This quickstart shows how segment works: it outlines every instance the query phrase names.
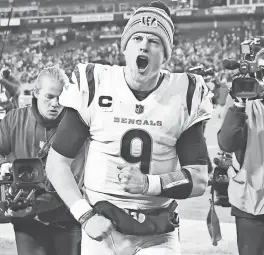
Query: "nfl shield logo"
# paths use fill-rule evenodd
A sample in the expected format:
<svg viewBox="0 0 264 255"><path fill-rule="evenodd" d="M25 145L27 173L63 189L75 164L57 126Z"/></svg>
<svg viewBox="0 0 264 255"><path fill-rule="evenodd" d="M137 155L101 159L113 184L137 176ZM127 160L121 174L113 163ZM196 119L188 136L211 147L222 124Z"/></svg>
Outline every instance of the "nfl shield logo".
<svg viewBox="0 0 264 255"><path fill-rule="evenodd" d="M142 105L136 105L135 113L136 112L138 114L142 114L144 110L144 106Z"/></svg>

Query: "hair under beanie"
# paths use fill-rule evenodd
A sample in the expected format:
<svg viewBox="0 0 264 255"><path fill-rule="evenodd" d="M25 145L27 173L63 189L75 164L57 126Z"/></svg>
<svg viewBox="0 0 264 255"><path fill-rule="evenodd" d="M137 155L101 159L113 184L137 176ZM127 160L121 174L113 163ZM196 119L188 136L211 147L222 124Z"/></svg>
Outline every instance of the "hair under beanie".
<svg viewBox="0 0 264 255"><path fill-rule="evenodd" d="M165 51L165 56L166 60L169 60L171 56L173 41L174 26L172 21L169 15L163 9L151 6L147 7L141 7L135 11L135 12L128 22L124 29L121 39L121 50L124 51L126 47L128 41L133 34L138 32L149 33L153 34L159 37L164 45Z"/></svg>

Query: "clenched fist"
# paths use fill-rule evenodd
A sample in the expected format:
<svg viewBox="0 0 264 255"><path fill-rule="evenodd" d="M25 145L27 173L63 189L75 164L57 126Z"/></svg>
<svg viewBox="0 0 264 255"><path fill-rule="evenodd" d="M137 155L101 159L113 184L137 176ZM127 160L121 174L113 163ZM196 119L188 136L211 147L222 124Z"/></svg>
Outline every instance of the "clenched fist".
<svg viewBox="0 0 264 255"><path fill-rule="evenodd" d="M148 185L148 180L146 175L142 173L137 165L126 165L122 166L118 166L118 170L119 168L120 170L118 177L120 184L125 191L130 193L133 194L142 194L147 189Z"/></svg>

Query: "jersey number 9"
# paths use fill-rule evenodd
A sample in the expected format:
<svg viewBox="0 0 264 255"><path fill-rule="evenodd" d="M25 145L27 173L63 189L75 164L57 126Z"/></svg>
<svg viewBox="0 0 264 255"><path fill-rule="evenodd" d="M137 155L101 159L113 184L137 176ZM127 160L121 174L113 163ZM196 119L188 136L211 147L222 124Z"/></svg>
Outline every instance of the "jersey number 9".
<svg viewBox="0 0 264 255"><path fill-rule="evenodd" d="M121 157L129 163L133 164L138 163L140 163L140 169L142 173L147 174L148 174L150 170L150 166L152 151L152 139L150 135L145 131L140 129L134 129L127 131L123 136L121 142ZM133 143L136 139L141 141L141 149L140 154L136 155L133 155Z"/></svg>

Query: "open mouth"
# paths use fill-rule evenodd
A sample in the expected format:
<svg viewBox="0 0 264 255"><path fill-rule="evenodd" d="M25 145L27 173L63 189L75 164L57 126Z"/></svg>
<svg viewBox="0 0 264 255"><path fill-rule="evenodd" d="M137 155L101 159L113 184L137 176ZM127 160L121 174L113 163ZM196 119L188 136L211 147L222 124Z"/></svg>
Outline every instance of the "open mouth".
<svg viewBox="0 0 264 255"><path fill-rule="evenodd" d="M141 56L138 56L136 61L139 71L141 72L145 71L148 66L149 61L147 56L139 55Z"/></svg>

